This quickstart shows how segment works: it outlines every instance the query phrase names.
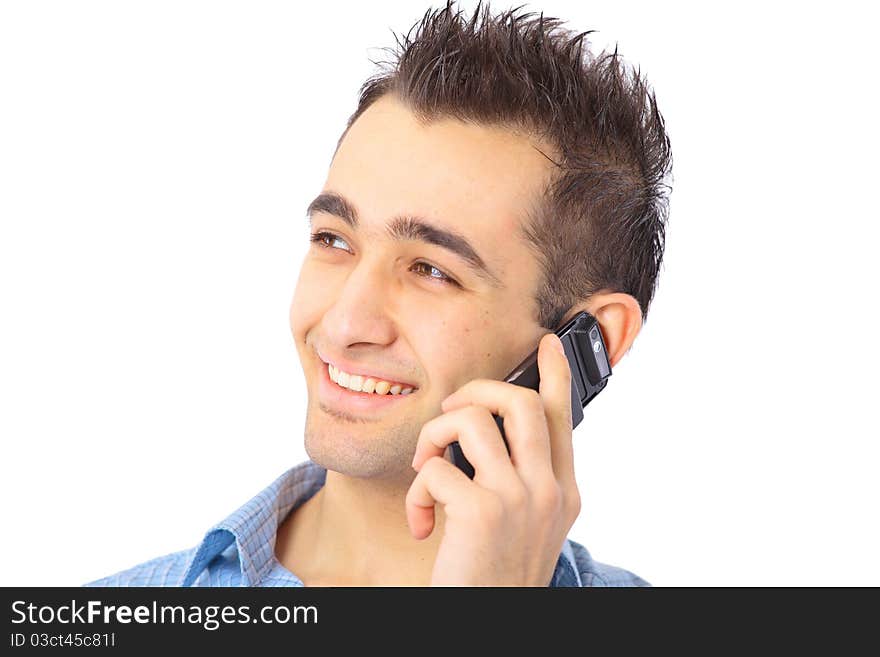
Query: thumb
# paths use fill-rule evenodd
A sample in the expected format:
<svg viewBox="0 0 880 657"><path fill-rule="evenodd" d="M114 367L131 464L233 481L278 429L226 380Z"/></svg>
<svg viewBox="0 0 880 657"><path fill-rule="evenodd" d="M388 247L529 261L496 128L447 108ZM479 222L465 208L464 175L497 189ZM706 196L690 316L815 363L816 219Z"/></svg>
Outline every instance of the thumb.
<svg viewBox="0 0 880 657"><path fill-rule="evenodd" d="M543 403L550 437L552 462L555 475L559 481L574 481L573 450L572 443L571 372L561 340L555 333L549 333L540 340L538 359L540 381L539 386L539 394Z"/></svg>

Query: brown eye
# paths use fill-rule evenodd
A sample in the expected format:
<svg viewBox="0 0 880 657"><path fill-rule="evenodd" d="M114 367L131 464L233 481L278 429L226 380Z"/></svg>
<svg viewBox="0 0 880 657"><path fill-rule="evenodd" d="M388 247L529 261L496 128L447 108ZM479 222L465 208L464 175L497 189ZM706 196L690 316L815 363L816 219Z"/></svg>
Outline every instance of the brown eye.
<svg viewBox="0 0 880 657"><path fill-rule="evenodd" d="M348 246L345 240L334 234L326 231L320 231L311 235L310 241L320 247L329 249L334 248L332 245L336 240ZM342 250L351 251L347 248Z"/></svg>
<svg viewBox="0 0 880 657"><path fill-rule="evenodd" d="M418 275L431 279L436 280L442 283L459 286L457 282L438 268L425 262L415 263L414 268L419 269L423 272L427 270L427 274L423 273ZM438 275L434 275L434 271Z"/></svg>

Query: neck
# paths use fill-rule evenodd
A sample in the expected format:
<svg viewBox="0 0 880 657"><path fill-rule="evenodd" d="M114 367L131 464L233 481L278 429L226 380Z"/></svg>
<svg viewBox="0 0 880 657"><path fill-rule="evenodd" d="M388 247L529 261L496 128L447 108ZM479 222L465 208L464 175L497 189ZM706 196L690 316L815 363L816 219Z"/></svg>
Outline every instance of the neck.
<svg viewBox="0 0 880 657"><path fill-rule="evenodd" d="M443 532L444 517L441 506L436 509L435 528L428 538L418 541L410 534L405 512L405 497L415 473L405 482L356 478L328 470L324 486L311 498L293 512L279 527L275 549L276 556L282 565L295 574L307 585L372 586L427 586L430 582L433 565Z"/></svg>

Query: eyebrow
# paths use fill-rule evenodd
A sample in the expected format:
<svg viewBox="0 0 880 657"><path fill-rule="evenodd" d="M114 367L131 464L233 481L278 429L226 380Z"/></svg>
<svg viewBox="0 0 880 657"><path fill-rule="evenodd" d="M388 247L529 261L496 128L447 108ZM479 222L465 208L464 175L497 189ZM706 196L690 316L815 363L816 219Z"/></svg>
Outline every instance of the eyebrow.
<svg viewBox="0 0 880 657"><path fill-rule="evenodd" d="M440 247L456 255L466 263L469 269L493 286L501 289L505 285L489 268L471 244L463 235L435 225L421 217L409 215L398 215L392 219L386 227L386 232L391 238L399 241L408 240L420 241ZM315 212L323 212L339 218L356 231L359 224L358 214L352 203L339 193L329 191L320 193L309 205L306 213L310 223Z"/></svg>

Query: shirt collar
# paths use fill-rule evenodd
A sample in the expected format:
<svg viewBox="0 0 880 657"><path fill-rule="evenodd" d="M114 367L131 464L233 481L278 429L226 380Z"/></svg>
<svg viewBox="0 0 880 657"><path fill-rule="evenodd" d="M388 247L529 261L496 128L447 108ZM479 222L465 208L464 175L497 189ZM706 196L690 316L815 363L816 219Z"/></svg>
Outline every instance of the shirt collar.
<svg viewBox="0 0 880 657"><path fill-rule="evenodd" d="M306 461L284 473L264 490L225 519L212 527L206 534L187 567L180 581L180 586L190 586L214 558L234 543L237 549L242 576L242 586L257 586L272 565L277 528L293 508L304 502L323 486L326 475L325 469L311 461Z"/></svg>
<svg viewBox="0 0 880 657"><path fill-rule="evenodd" d="M209 529L187 565L179 582L179 586L191 586L212 560L229 548L234 543L237 551L243 586L258 586L273 565L275 539L278 526L294 508L305 502L323 486L326 478L326 469L311 461L307 461L285 472L264 490L225 519ZM570 543L566 540L558 560L550 586L583 586Z"/></svg>

